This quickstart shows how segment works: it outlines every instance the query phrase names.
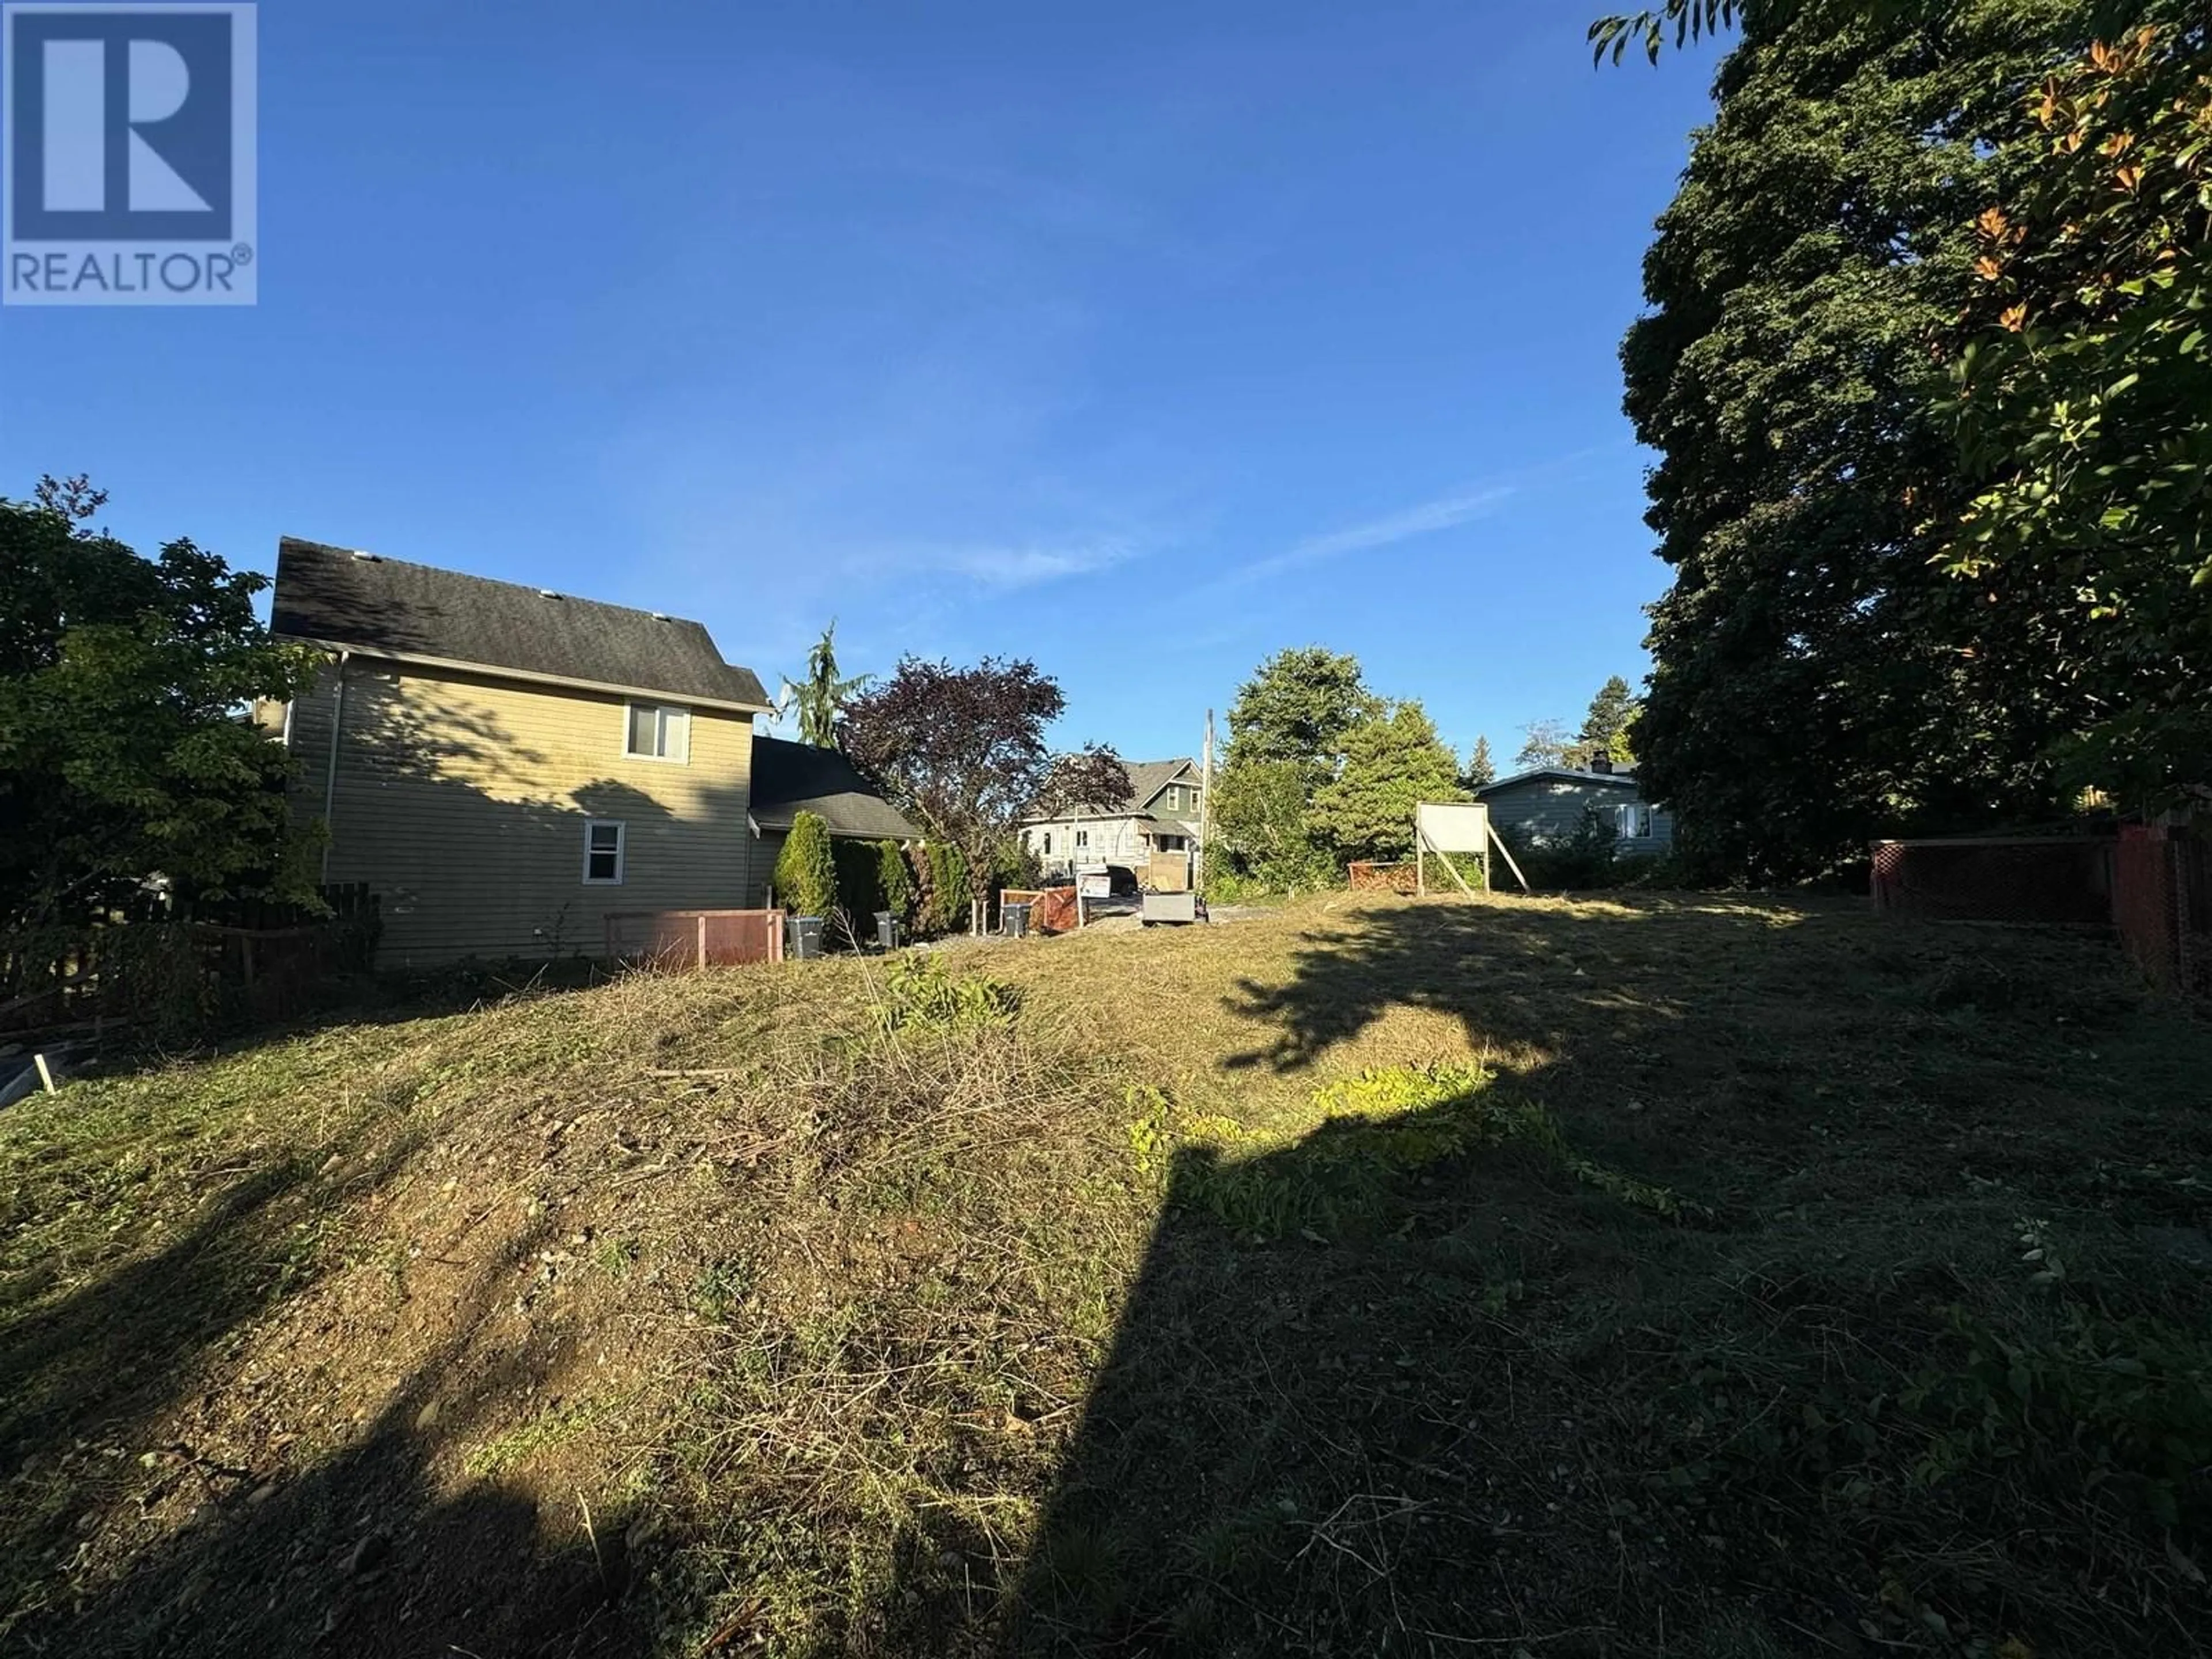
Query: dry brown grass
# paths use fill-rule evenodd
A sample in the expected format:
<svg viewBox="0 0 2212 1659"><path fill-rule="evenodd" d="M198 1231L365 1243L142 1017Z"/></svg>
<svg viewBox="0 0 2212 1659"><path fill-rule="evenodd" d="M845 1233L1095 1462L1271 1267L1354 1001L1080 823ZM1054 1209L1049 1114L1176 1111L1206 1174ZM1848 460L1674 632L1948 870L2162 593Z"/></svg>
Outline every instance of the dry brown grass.
<svg viewBox="0 0 2212 1659"><path fill-rule="evenodd" d="M2192 1652L2204 1620L2203 1474L2147 1475L2112 1425L2208 1397L2157 1334L2203 1328L2209 1034L2139 996L2104 945L2049 934L1887 929L1849 907L1746 900L1359 902L1337 897L1233 927L955 946L948 961L1018 988L1018 1016L885 1031L883 965L854 961L624 981L441 1018L351 1025L98 1083L0 1115L0 1644L40 1651L473 1653L1407 1652ZM2063 1356L2081 1317L2129 1332L2159 1398L2119 1405L2064 1368L2039 1376L2062 1410L1979 1441L1954 1436L1957 1401L1900 1403L1927 1376L1972 1374L1950 1308L2033 1356ZM1353 1114L1323 1091L1376 1068L1439 1067L1460 1082L1407 1115ZM2066 1277L2036 1284L2022 1218ZM1639 1182L1687 1200L1674 1219L1637 1201Z"/></svg>

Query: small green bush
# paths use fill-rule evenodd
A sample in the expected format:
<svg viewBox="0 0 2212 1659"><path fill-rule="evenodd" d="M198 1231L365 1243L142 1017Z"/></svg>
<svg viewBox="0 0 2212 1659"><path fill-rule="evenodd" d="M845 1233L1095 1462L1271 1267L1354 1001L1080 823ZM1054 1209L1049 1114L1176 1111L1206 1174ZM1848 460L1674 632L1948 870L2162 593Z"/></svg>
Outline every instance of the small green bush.
<svg viewBox="0 0 2212 1659"><path fill-rule="evenodd" d="M895 913L902 925L912 925L916 901L915 883L903 848L896 842L886 840L874 844L878 866L878 884L883 908Z"/></svg>
<svg viewBox="0 0 2212 1659"><path fill-rule="evenodd" d="M939 955L915 951L893 958L885 975L884 988L875 1010L878 1026L886 1032L952 1031L1004 1024L1012 1018L1018 1004L1016 992L1008 986L980 975L955 975Z"/></svg>
<svg viewBox="0 0 2212 1659"><path fill-rule="evenodd" d="M797 814L775 864L774 880L776 896L781 907L796 915L829 917L836 908L838 895L838 872L826 822L817 813L803 811Z"/></svg>

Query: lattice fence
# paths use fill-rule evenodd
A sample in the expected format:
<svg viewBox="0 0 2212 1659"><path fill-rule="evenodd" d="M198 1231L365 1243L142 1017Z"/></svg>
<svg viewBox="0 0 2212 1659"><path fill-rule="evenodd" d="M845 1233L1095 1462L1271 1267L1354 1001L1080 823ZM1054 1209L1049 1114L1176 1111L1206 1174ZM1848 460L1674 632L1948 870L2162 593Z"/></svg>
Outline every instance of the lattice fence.
<svg viewBox="0 0 2212 1659"><path fill-rule="evenodd" d="M2112 925L2114 843L2106 838L2074 837L1995 837L1881 842L1873 848L1872 890L1878 912L1929 919L2104 927Z"/></svg>

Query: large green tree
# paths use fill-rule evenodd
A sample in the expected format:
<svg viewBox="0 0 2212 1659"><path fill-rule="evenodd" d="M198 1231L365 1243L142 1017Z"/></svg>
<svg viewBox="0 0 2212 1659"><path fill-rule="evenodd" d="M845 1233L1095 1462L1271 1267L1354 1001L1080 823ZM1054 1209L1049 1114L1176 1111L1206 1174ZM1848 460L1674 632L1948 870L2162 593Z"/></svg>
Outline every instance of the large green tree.
<svg viewBox="0 0 2212 1659"><path fill-rule="evenodd" d="M158 877L181 904L235 892L301 898L313 890L286 805L286 751L245 719L255 699L288 700L311 681L314 664L307 653L275 642L253 615L252 599L267 578L238 570L185 539L172 541L151 561L87 524L102 498L79 480L43 485L36 503L0 501L0 928L76 922L130 897Z"/></svg>
<svg viewBox="0 0 2212 1659"><path fill-rule="evenodd" d="M1954 442L1930 392L1935 343L1970 299L1978 254L1971 225L2027 161L2006 143L2023 118L2022 97L2079 33L2081 8L2064 0L1964 0L1873 17L1864 0L1742 6L1741 40L1717 75L1717 105L1644 264L1649 312L1623 345L1629 416L1661 460L1650 474L1650 521L1675 579L1652 613L1653 676L1636 738L1644 776L1680 814L1685 848L1728 873L1792 876L1833 866L1879 833L1975 826L2051 807L2058 786L2043 754L2048 732L1972 646L1982 597L1944 573L1937 556L1968 495Z"/></svg>
<svg viewBox="0 0 2212 1659"><path fill-rule="evenodd" d="M1346 734L1379 708L1354 657L1316 647L1285 648L1262 664L1240 690L1229 712L1230 741L1211 804L1209 858L1216 866L1281 890L1317 885L1329 880L1334 854L1316 831L1310 816L1315 792L1334 778L1342 763Z"/></svg>
<svg viewBox="0 0 2212 1659"><path fill-rule="evenodd" d="M1316 646L1285 649L1264 663L1240 690L1227 715L1231 732L1225 763L1287 761L1297 764L1316 780L1334 773L1343 736L1355 723L1376 711L1376 700L1367 690L1357 658Z"/></svg>
<svg viewBox="0 0 2212 1659"><path fill-rule="evenodd" d="M1964 320L1954 404L1969 474L1980 486L1951 543L1948 570L1985 598L1986 635L1977 642L2050 729L2065 781L2101 788L2129 805L2163 807L2212 785L2212 33L2201 19L2193 28L2146 26L2069 61L2030 97L2033 121L2011 147L2026 157L2012 192L1977 220L1978 292Z"/></svg>
<svg viewBox="0 0 2212 1659"><path fill-rule="evenodd" d="M1453 802L1466 799L1458 781L1456 758L1419 702L1408 699L1356 724L1344 737L1344 761L1336 775L1315 791L1309 817L1314 833L1334 850L1337 861L1400 859L1412 854L1414 808L1422 802Z"/></svg>

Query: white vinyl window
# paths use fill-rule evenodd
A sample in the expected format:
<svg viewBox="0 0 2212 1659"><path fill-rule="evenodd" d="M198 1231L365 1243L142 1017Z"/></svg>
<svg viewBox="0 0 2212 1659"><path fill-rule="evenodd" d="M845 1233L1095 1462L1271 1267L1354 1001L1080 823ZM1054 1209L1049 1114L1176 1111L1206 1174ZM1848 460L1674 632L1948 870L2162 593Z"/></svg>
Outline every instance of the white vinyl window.
<svg viewBox="0 0 2212 1659"><path fill-rule="evenodd" d="M690 714L685 708L662 705L635 704L628 705L625 750L629 757L688 763Z"/></svg>
<svg viewBox="0 0 2212 1659"><path fill-rule="evenodd" d="M1619 836L1625 839L1647 839L1652 835L1652 814L1650 806L1640 804L1623 804L1615 807L1615 826Z"/></svg>
<svg viewBox="0 0 2212 1659"><path fill-rule="evenodd" d="M625 876L626 826L622 821L587 820L585 828L585 850L582 881L586 884L622 884Z"/></svg>

